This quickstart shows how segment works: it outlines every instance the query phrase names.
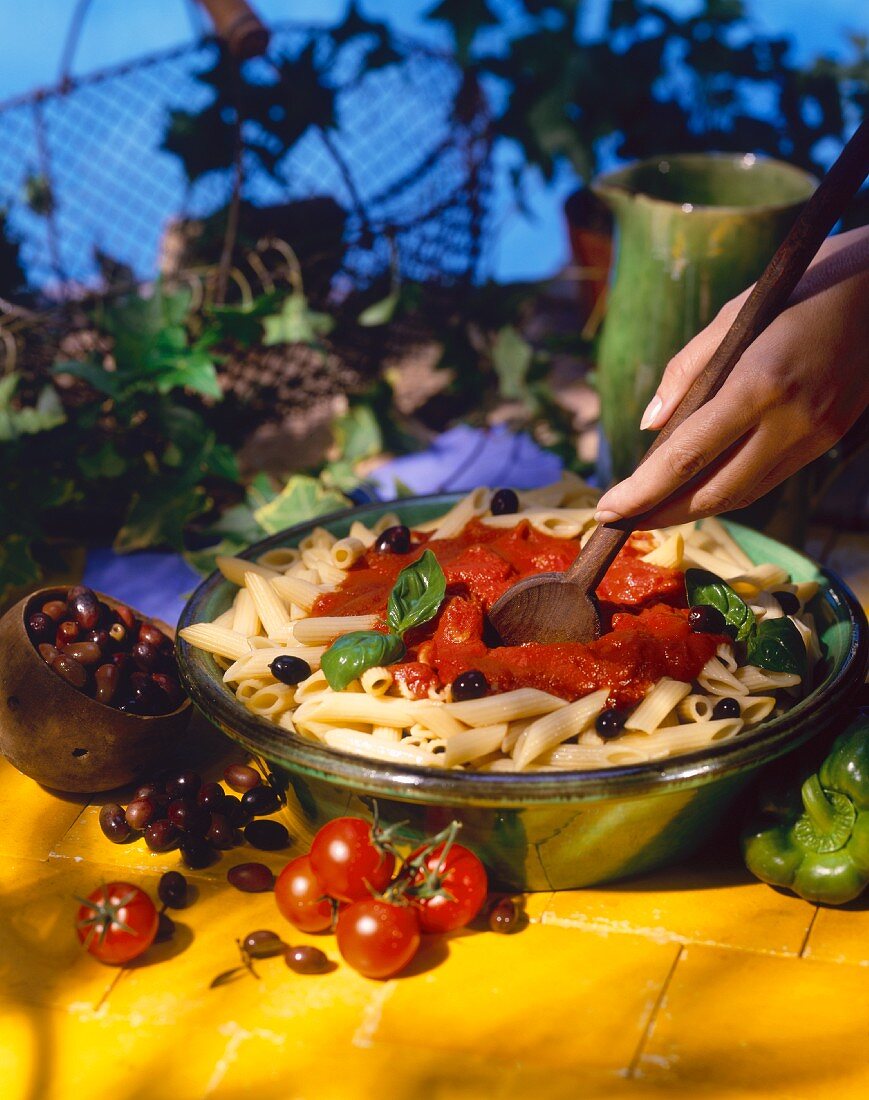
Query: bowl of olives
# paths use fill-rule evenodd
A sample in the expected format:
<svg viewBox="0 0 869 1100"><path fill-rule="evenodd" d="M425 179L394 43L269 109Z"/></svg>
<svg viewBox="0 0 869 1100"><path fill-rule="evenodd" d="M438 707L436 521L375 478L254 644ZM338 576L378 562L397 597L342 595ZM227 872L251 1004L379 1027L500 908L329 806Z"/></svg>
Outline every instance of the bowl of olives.
<svg viewBox="0 0 869 1100"><path fill-rule="evenodd" d="M99 592L83 587L39 589L14 605L0 621L0 751L16 768L45 786L68 792L89 793L124 785L154 771L172 753L189 720L192 709L176 673L172 629Z"/></svg>

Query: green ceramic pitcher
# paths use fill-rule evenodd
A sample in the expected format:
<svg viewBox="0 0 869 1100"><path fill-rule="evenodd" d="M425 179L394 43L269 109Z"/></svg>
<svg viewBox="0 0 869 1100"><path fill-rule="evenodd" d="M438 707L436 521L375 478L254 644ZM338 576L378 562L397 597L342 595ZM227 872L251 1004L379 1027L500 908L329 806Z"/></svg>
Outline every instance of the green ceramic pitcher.
<svg viewBox="0 0 869 1100"><path fill-rule="evenodd" d="M602 486L625 477L634 469L654 436L639 429L640 419L670 358L713 318L722 305L758 278L818 181L792 165L747 154L684 154L643 160L602 176L591 187L613 211L616 223L616 251L597 366L597 378L601 401L602 438L598 473Z"/></svg>

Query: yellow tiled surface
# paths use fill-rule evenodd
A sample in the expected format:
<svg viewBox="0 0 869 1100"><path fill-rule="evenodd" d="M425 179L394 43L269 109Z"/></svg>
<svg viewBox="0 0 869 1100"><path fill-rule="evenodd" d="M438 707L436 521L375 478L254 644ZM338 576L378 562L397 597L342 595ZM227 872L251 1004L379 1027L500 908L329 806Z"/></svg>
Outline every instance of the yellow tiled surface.
<svg viewBox="0 0 869 1100"><path fill-rule="evenodd" d="M277 912L272 895L241 895L225 882L227 867L254 857L276 868L309 845L310 833L288 810L280 811L294 841L286 853L255 853L243 847L224 854L212 868L188 874L197 895L188 909L175 913L176 937L125 969L103 968L80 949L74 932L76 898L112 876L136 881L154 894L161 871L178 865L177 854L151 856L141 843L113 846L100 834L96 805L46 792L0 761L0 1100L64 1100L105 1090L115 1100L481 1100L636 1100L681 1097L866 1100L869 1090L869 898L838 910L821 909L751 880L733 846L707 850L680 867L605 888L535 894L526 898L527 927L509 938L477 930L427 942L406 976L384 983L367 981L340 963L333 937L306 937L290 929ZM293 942L318 943L337 964L329 974L295 976L279 958L257 963L260 981L248 976L212 991L210 979L237 961L235 938L267 926ZM212 779L240 751L201 725L189 739L189 762ZM845 570L865 605L869 602L864 556Z"/></svg>

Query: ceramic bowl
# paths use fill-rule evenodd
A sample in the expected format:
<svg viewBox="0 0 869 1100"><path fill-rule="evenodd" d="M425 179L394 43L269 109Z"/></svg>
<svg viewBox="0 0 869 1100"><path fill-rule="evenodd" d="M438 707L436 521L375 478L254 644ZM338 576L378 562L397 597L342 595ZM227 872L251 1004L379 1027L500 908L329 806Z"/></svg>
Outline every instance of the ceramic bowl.
<svg viewBox="0 0 869 1100"><path fill-rule="evenodd" d="M825 653L812 692L788 712L733 740L669 760L583 772L504 774L398 766L342 753L285 731L246 710L224 686L213 657L181 641L177 643L180 675L195 704L230 737L266 760L285 777L293 810L312 827L346 812L368 815L375 799L382 820L405 821L408 840L432 833L454 817L463 823L463 842L476 849L500 884L510 889L539 890L577 887L624 877L674 862L697 848L724 819L735 799L762 768L830 729L865 676L868 630L862 610L845 583L804 556L747 528L731 525L729 529L753 560L778 562L797 580L817 579L822 586L812 605ZM411 527L446 511L461 496L446 494L362 507L315 521L341 538L354 518L370 524L386 511L397 511ZM197 589L183 611L179 627L213 619L230 605L235 588L215 573ZM256 544L242 556L254 558L272 548L298 544L314 523L295 527Z"/></svg>
<svg viewBox="0 0 869 1100"><path fill-rule="evenodd" d="M193 713L189 699L167 715L143 716L126 713L92 699L65 681L46 664L31 641L25 625L30 613L52 598L65 598L66 588L43 588L18 601L0 621L0 751L16 768L43 785L63 792L92 793L107 790L148 777L169 758ZM137 617L155 623L170 639L175 632L166 624L146 618L133 609ZM113 608L119 604L113 599L97 591L96 596Z"/></svg>

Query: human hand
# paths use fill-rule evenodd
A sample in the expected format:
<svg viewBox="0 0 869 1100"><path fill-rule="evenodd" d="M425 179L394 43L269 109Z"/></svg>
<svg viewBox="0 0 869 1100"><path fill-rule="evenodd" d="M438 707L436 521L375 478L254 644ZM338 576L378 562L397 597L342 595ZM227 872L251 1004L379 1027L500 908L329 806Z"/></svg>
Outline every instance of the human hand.
<svg viewBox="0 0 869 1100"><path fill-rule="evenodd" d="M747 349L717 394L688 418L629 477L606 492L599 501L595 519L603 523L643 513L644 526L664 526L747 506L835 444L869 404L869 226L827 240L795 291L786 309ZM714 320L671 360L641 422L641 428L661 430L716 348L752 288L725 305Z"/></svg>

